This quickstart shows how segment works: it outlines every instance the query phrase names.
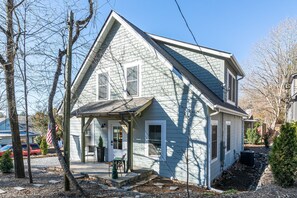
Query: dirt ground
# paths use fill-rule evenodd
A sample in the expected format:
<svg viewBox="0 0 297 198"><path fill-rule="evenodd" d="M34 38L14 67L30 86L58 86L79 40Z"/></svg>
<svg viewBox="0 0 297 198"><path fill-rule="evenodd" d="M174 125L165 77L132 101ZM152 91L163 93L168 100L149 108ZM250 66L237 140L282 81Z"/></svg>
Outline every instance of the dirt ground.
<svg viewBox="0 0 297 198"><path fill-rule="evenodd" d="M215 180L213 184L213 187L224 191L233 189L238 191L242 191L255 190L262 174L266 167L268 163L268 154L270 149L266 148L262 145L245 145L245 149L251 150L255 152L255 165L251 167L249 166L244 165L239 162L236 163L231 167L227 170L223 172L221 177Z"/></svg>
<svg viewBox="0 0 297 198"><path fill-rule="evenodd" d="M224 173L221 179L217 180L213 187L219 189L226 191L220 195L217 191L208 190L195 186L189 186L190 197L263 197L267 198L276 197L296 197L297 193L297 184L292 188L285 189L278 186L271 182L271 173L268 168L262 176L261 174L266 166L267 160L267 153L270 151L262 146L252 146L248 145L246 147L255 151L255 167L247 167L243 165L236 164ZM42 184L45 186L37 187L29 183L28 178L22 179L15 179L13 173L9 174L0 174L0 197L81 197L78 191L65 192L63 185L63 176L61 172L54 172L44 168L32 168L34 184ZM128 191L126 190L109 187L98 182L96 179L84 178L78 180L83 189L92 197L176 197L187 197L186 185L177 181L173 181L169 179L158 177L142 185L133 188ZM260 177L264 185L255 190ZM18 191L13 187L22 187L26 189ZM50 179L59 182L55 184L51 184ZM1 194L1 190L5 191L5 193ZM169 188L177 187L175 190ZM263 166L259 166L261 162ZM262 177L266 175L269 177Z"/></svg>

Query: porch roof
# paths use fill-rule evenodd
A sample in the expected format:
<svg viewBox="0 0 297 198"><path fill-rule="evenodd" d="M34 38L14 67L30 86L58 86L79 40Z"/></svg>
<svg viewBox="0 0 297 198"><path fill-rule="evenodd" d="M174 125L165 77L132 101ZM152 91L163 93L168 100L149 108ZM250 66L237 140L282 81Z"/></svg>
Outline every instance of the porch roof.
<svg viewBox="0 0 297 198"><path fill-rule="evenodd" d="M114 100L101 101L95 102L91 102L75 110L71 113L72 116L81 117L97 117L122 115L133 114L136 116L149 106L152 103L153 97L140 97L138 98L133 98Z"/></svg>

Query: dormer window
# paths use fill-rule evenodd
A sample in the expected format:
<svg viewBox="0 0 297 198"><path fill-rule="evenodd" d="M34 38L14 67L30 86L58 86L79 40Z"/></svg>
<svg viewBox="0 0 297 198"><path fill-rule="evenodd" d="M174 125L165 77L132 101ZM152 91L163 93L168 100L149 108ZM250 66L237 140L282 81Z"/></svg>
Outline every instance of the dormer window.
<svg viewBox="0 0 297 198"><path fill-rule="evenodd" d="M234 75L228 70L227 75L227 86L228 86L227 88L228 92L227 97L227 101L230 103L235 104L236 98L236 80Z"/></svg>
<svg viewBox="0 0 297 198"><path fill-rule="evenodd" d="M109 98L109 87L108 76L108 72L102 72L104 73L99 73L98 76L98 100L108 100Z"/></svg>

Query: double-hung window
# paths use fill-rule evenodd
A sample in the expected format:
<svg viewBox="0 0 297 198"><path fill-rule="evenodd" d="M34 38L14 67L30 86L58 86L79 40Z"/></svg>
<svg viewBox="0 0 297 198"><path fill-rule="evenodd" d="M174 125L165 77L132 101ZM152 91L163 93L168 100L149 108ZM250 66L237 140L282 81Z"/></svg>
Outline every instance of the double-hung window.
<svg viewBox="0 0 297 198"><path fill-rule="evenodd" d="M139 69L138 65L134 65L136 66L130 66L126 67L126 90L127 96L139 96Z"/></svg>
<svg viewBox="0 0 297 198"><path fill-rule="evenodd" d="M227 96L228 102L235 103L236 97L236 80L234 75L228 70L227 75L227 80L228 90L228 94Z"/></svg>
<svg viewBox="0 0 297 198"><path fill-rule="evenodd" d="M211 151L212 151L211 159L213 160L217 158L218 152L218 122L216 121L212 121L212 147Z"/></svg>
<svg viewBox="0 0 297 198"><path fill-rule="evenodd" d="M148 120L150 121L145 121L145 125L146 143L146 152L147 156L154 158L157 158L161 160L165 160L166 158L166 121L162 120Z"/></svg>
<svg viewBox="0 0 297 198"><path fill-rule="evenodd" d="M98 100L108 100L109 98L109 87L108 72L103 72L105 73L99 73L98 76Z"/></svg>

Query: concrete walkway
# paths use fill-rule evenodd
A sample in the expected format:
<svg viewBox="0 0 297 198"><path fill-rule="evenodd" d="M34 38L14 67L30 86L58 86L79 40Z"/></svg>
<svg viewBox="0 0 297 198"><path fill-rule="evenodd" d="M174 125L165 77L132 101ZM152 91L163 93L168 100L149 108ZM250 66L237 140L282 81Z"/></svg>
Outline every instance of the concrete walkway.
<svg viewBox="0 0 297 198"><path fill-rule="evenodd" d="M72 171L75 173L85 174L89 176L96 176L104 178L111 178L111 174L112 168L111 166L110 168L108 163L88 162L84 163L80 162L71 162L70 169L71 167L71 171Z"/></svg>

